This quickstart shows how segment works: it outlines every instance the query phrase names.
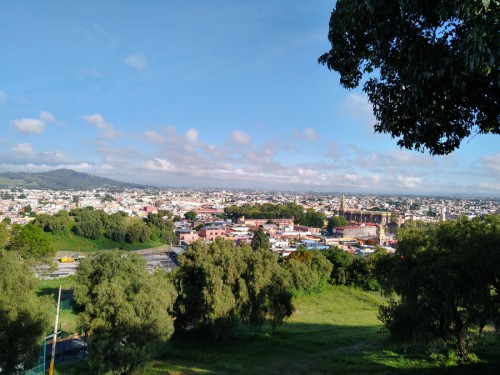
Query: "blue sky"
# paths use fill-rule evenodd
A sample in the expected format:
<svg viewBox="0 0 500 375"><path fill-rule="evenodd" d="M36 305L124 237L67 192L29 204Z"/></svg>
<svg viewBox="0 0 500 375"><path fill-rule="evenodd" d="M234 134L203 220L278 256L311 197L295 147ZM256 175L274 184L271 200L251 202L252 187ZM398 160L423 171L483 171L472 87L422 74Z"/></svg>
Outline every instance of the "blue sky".
<svg viewBox="0 0 500 375"><path fill-rule="evenodd" d="M0 2L1 43L2 49L0 91L0 171L40 172L60 168L67 168L124 181L169 186L260 188L341 192L427 194L475 194L500 195L500 152L498 136L478 136L465 140L459 150L447 156L434 156L400 149L389 135L374 134L371 107L361 90L348 91L340 87L338 75L317 63L317 57L329 49L327 31L333 1L320 0L254 1L96 1L74 2L48 0Z"/></svg>

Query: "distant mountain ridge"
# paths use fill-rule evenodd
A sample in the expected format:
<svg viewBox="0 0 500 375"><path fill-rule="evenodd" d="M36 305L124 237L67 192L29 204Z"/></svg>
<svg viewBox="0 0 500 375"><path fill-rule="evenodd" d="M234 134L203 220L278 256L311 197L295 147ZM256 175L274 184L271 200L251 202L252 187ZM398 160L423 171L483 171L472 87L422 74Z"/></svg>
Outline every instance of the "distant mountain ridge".
<svg viewBox="0 0 500 375"><path fill-rule="evenodd" d="M69 189L78 190L104 189L111 190L120 190L126 188L145 188L148 186L121 182L110 179L97 176L68 169L58 169L56 170L39 173L13 172L6 172L0 173L0 188L13 187L18 187L30 189L71 190Z"/></svg>

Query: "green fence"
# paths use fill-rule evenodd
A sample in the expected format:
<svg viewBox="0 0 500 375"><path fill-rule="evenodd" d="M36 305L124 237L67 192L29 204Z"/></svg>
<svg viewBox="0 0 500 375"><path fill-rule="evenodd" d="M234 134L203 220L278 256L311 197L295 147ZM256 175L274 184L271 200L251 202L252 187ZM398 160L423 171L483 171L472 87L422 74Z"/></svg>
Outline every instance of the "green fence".
<svg viewBox="0 0 500 375"><path fill-rule="evenodd" d="M44 341L40 348L40 355L36 365L32 369L28 370L25 371L25 375L45 375L46 371L46 366L45 368L46 360L46 350L47 346L46 344L46 340L44 340Z"/></svg>

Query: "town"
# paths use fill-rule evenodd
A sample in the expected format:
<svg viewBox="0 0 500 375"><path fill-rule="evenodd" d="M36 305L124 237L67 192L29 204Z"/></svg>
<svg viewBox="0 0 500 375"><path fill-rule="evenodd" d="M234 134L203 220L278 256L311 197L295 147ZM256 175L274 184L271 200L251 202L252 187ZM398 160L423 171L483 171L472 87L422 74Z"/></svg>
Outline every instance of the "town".
<svg viewBox="0 0 500 375"><path fill-rule="evenodd" d="M392 252L397 241L394 234L397 228L408 221L438 222L457 218L463 215L470 217L500 213L499 199L471 197L447 197L376 195L357 195L324 193L250 190L186 189L133 189L116 192L100 189L88 191L61 191L12 188L0 190L0 220L12 224L26 224L40 214L52 215L62 210L68 211L80 207L92 207L110 214L121 212L129 216L143 218L152 213L168 212L173 220L178 243L168 245L185 248L196 240L212 241L218 237L232 240L239 244L244 242L250 243L256 229L262 228L270 240L271 249L282 257L302 246L307 249L320 250L335 246L347 251L363 255L373 253L376 244ZM228 215L228 207L250 205L283 204L293 203L321 215L322 221L320 225L310 226L296 224L293 217L281 218L248 218ZM345 221L340 225L327 225L333 217L341 217Z"/></svg>

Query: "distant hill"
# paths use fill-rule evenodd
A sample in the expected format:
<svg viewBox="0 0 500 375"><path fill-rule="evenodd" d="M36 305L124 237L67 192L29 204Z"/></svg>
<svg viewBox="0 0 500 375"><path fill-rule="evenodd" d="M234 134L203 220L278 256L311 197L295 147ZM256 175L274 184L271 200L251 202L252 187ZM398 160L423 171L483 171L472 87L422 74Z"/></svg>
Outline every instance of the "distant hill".
<svg viewBox="0 0 500 375"><path fill-rule="evenodd" d="M30 189L71 190L69 189L80 190L104 189L111 190L121 190L125 188L145 188L148 186L121 182L106 178L100 177L85 173L78 172L68 169L59 169L51 171L40 173L10 172L0 173L0 188L13 187L20 187Z"/></svg>

